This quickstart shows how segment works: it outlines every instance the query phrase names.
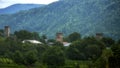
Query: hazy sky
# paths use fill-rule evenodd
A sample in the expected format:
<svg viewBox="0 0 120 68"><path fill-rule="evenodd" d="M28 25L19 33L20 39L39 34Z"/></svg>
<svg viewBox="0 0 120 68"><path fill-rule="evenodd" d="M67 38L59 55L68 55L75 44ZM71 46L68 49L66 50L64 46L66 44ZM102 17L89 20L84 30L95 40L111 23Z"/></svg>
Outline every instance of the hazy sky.
<svg viewBox="0 0 120 68"><path fill-rule="evenodd" d="M29 4L33 3L34 4L48 4L59 0L0 0L0 8L4 8L14 4L20 3L23 4L29 3Z"/></svg>

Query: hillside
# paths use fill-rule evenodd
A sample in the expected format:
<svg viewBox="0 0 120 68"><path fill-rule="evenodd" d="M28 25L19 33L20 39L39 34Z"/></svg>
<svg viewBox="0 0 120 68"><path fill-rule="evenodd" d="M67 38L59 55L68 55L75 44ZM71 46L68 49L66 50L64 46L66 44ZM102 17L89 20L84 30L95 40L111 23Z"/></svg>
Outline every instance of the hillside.
<svg viewBox="0 0 120 68"><path fill-rule="evenodd" d="M23 29L26 29L30 31L36 31L40 33L41 34L45 34L50 37L52 37L54 36L56 32L62 32L66 35L70 34L71 32L75 32L75 31L80 33L84 36L93 35L98 32L101 32L108 36L110 36L114 38L120 38L120 26L119 28L120 22L120 2L116 0L61 0L61 1L53 3L43 7L32 9L28 11L25 11L10 15L0 15L0 28L2 28L6 25L8 25L11 27L12 31Z"/></svg>
<svg viewBox="0 0 120 68"><path fill-rule="evenodd" d="M41 4L16 4L12 5L6 8L0 9L0 14L11 14L24 10L30 10L28 9L36 8L44 6L43 4L39 5Z"/></svg>

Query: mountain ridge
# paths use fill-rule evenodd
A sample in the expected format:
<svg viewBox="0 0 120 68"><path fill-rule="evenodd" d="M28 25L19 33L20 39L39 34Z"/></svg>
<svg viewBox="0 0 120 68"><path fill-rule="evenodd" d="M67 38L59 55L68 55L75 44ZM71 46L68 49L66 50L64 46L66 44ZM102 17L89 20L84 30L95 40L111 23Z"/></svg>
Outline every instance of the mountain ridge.
<svg viewBox="0 0 120 68"><path fill-rule="evenodd" d="M43 7L32 9L28 11L20 12L15 14L9 15L1 15L0 18L0 27L2 27L6 25L10 25L14 32L16 30L25 29L31 31L36 31L40 33L41 34L45 34L49 37L54 37L56 32L62 32L66 35L65 36L73 32L78 32L84 36L94 35L97 33L103 33L108 36L110 36L114 38L120 38L120 27L119 29L120 22L119 17L120 19L120 12L119 6L120 8L120 2L118 2L110 0L88 0L90 1L79 0L73 1L75 0L61 0L63 1L55 2L44 7ZM7 21L8 19L9 21L9 22ZM13 24L10 24L11 23Z"/></svg>
<svg viewBox="0 0 120 68"><path fill-rule="evenodd" d="M14 4L5 8L0 9L0 14L11 14L16 13L20 11L27 10L34 8L36 8L44 6L44 4Z"/></svg>

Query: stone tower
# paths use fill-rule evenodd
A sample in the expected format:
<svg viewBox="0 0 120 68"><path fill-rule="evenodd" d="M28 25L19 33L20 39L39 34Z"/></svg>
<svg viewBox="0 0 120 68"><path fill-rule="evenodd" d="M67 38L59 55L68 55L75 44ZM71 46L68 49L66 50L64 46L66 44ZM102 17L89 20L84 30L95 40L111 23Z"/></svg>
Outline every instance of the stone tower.
<svg viewBox="0 0 120 68"><path fill-rule="evenodd" d="M56 33L56 41L57 41L62 43L63 41L63 33Z"/></svg>
<svg viewBox="0 0 120 68"><path fill-rule="evenodd" d="M102 39L103 37L103 33L96 33L96 39Z"/></svg>
<svg viewBox="0 0 120 68"><path fill-rule="evenodd" d="M5 26L4 29L4 36L6 37L10 37L10 27L9 26Z"/></svg>

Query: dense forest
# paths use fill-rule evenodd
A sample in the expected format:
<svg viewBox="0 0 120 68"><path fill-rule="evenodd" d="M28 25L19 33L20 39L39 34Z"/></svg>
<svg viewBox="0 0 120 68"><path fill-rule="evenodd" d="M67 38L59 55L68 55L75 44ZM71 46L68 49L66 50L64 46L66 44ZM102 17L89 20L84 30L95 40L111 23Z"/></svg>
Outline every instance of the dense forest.
<svg viewBox="0 0 120 68"><path fill-rule="evenodd" d="M26 30L38 32L40 34L45 34L49 37L53 38L54 37L54 33L59 32L61 32L65 34L66 36L75 31L80 33L83 36L89 36L93 35L98 32L104 33L105 35L116 39L120 38L120 27L119 29L120 21L120 1L118 0L60 0L60 1L47 5L43 7L33 9L26 11L22 11L14 14L4 15L0 15L0 28L4 27L6 25L12 26L11 27L13 33L15 30L19 30L24 29Z"/></svg>
<svg viewBox="0 0 120 68"><path fill-rule="evenodd" d="M15 31L10 37L6 37L3 35L1 35L5 32L2 30L0 30L0 68L7 68L5 67L14 68L120 68L120 40L113 40L112 38L108 37L104 37L100 39L96 38L97 37L92 36L81 38L81 34L77 33L79 32L74 32L64 37L64 41L67 42L72 43L68 46L64 46L61 42L59 42L54 39L49 39L45 35L39 36L40 35L36 32L30 32L25 30ZM29 42L21 43L23 42L21 41L26 39L31 39L38 40L42 42L42 44L34 44ZM49 41L45 41L45 39L48 39L48 40ZM48 44L52 42L54 44Z"/></svg>

